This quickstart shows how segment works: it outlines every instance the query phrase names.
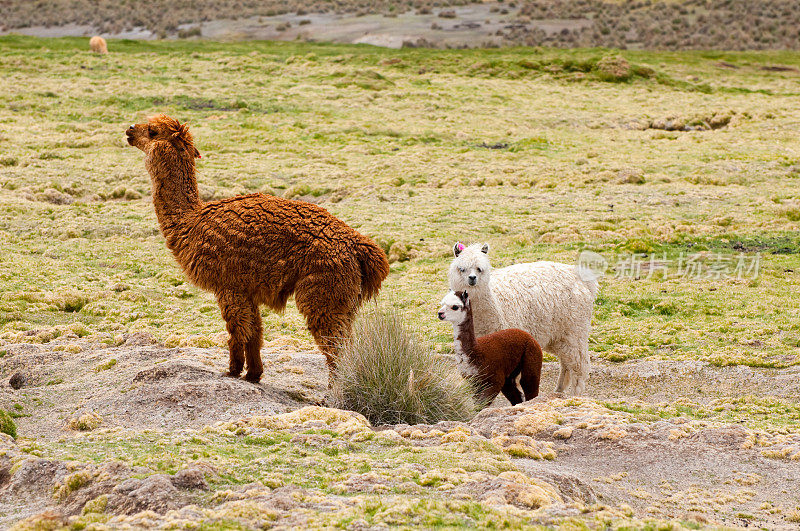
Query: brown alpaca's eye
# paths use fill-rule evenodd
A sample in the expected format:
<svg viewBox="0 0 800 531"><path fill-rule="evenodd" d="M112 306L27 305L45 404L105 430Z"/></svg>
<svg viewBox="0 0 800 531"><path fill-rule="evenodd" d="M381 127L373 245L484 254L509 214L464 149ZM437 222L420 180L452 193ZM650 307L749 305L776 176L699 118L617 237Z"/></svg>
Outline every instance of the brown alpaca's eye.
<svg viewBox="0 0 800 531"><path fill-rule="evenodd" d="M457 310L460 308L456 305L453 305L452 308L452 310Z"/></svg>

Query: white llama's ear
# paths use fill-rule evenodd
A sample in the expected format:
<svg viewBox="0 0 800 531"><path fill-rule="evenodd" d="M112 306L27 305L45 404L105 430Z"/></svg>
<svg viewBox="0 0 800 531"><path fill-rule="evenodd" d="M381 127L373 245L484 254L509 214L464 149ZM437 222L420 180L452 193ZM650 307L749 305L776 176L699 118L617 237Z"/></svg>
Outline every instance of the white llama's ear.
<svg viewBox="0 0 800 531"><path fill-rule="evenodd" d="M481 250L484 254L488 254L489 250L489 246L488 244L484 244L481 249Z"/></svg>
<svg viewBox="0 0 800 531"><path fill-rule="evenodd" d="M458 257L465 247L461 242L456 242L453 248L453 252L455 257Z"/></svg>

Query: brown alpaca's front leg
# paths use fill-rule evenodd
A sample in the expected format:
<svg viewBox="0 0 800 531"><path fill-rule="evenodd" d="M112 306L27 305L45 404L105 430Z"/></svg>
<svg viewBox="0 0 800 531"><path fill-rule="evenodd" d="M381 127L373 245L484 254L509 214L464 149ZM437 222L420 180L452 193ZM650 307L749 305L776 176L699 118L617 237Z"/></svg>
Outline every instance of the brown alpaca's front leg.
<svg viewBox="0 0 800 531"><path fill-rule="evenodd" d="M247 380L257 382L263 371L260 358L261 324L255 303L243 295L226 293L218 295L218 302L229 333L229 370L226 376L238 377L244 368L246 348L248 353L248 373L246 377L251 375L251 369L255 369L258 375L255 380ZM252 360L255 356L257 360L257 369ZM254 333L258 330L258 336Z"/></svg>

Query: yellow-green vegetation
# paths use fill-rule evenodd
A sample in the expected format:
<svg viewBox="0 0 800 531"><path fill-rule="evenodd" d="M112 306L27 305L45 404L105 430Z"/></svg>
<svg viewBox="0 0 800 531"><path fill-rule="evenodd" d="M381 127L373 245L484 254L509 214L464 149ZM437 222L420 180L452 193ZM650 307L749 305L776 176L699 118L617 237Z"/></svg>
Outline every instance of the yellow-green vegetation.
<svg viewBox="0 0 800 531"><path fill-rule="evenodd" d="M800 300L796 296L800 263L797 110L800 76L790 68L764 75L764 65L800 66L800 54L523 49L430 51L289 43L111 42L114 53L104 58L88 53L85 39L0 38L0 238L4 250L0 272L0 356L19 356L10 343L57 343L56 356L88 356L91 377L103 380L130 366L122 354L94 354L92 342L119 346L134 332L146 332L169 346L225 346L224 325L213 297L186 283L158 231L141 153L124 143L125 127L161 111L189 121L203 158L198 161L200 190L205 200L258 191L317 202L381 244L393 265L380 298L438 354L452 350L451 328L435 319L454 240L489 242L494 266L541 259L574 262L582 251L593 251L609 262L596 306L590 348L599 362L622 363L635 358L698 360L722 366L786 367L800 363ZM287 491L300 506L301 526L371 527L376 525L510 527L539 524L549 506L559 504L560 490L520 468L518 457L544 464L570 456L563 446L582 440L588 446L632 444L646 437L677 446L730 422L741 423L733 451L750 451L788 468L800 459L798 404L789 398L693 397L669 403L557 399L480 415L475 421L375 431L359 414L315 407L270 417L252 417L198 428L143 432L118 428L114 414L87 404L63 420L63 439L20 437L19 453L66 461L71 468L53 493L63 503L98 480L82 463L107 464L117 459L136 471L175 473L190 465L209 464L208 491L192 492L193 519L220 528L277 518L274 506L257 501ZM664 522L631 520L631 508L575 505L564 526L661 528ZM291 304L283 316L264 312L266 337L309 341L303 320ZM54 389L71 375L55 373L22 388L19 408L34 416L48 404L33 394ZM72 523L78 528L126 518L105 512L108 499L99 496Z"/></svg>
<svg viewBox="0 0 800 531"><path fill-rule="evenodd" d="M376 425L387 424L432 424L445 420L470 420L479 409L475 397L476 387L469 381L463 379L451 362L434 353L427 342L423 341L407 328L402 317L397 311L377 308L363 313L355 323L352 339L345 343L337 362L336 374L331 391L331 399L336 407L359 412Z"/></svg>
<svg viewBox="0 0 800 531"><path fill-rule="evenodd" d="M170 345L223 344L214 335L225 330L213 297L187 284L164 245L149 199L150 187L141 154L123 143L124 127L162 111L189 121L203 157L199 162L200 190L206 200L259 190L319 202L355 227L385 244L394 261L381 296L441 350L450 350L450 330L436 320L432 310L446 288L445 274L453 240L489 241L495 266L539 259L573 262L582 249L598 251L610 264L597 302L590 347L600 359L615 361L646 357L697 359L722 364L781 367L800 363L800 303L798 297L798 222L796 104L800 76L789 70L763 75L762 65L800 65L800 55L788 52L738 53L669 53L523 49L435 51L286 43L141 42L114 41L114 56L98 57L87 52L85 39L0 38L0 70L5 81L0 104L0 233L5 251L0 306L0 337L6 341L47 341L72 334L115 343L127 332L143 330ZM291 306L283 316L265 314L266 334L309 339L302 318ZM595 66L621 67L623 59L637 73L624 82L606 82ZM746 259L741 280L733 274L741 253ZM702 269L677 269L691 256ZM725 265L732 278L714 278L718 265ZM638 265L623 262L632 253L641 253ZM752 275L756 253L760 253L759 276Z"/></svg>
<svg viewBox="0 0 800 531"><path fill-rule="evenodd" d="M0 409L0 433L3 433L12 437L17 437L17 429L11 413L4 410Z"/></svg>

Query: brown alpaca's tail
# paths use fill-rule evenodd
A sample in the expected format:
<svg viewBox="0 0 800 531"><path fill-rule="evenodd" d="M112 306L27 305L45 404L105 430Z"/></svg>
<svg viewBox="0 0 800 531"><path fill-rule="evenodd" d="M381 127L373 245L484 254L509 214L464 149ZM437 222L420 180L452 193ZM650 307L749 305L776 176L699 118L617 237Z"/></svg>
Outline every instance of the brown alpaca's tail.
<svg viewBox="0 0 800 531"><path fill-rule="evenodd" d="M389 266L387 258L383 250L374 242L368 238L364 238L364 241L357 245L357 250L361 271L361 291L360 298L361 302L365 302L376 296L380 289L383 280L388 276L389 270Z"/></svg>

